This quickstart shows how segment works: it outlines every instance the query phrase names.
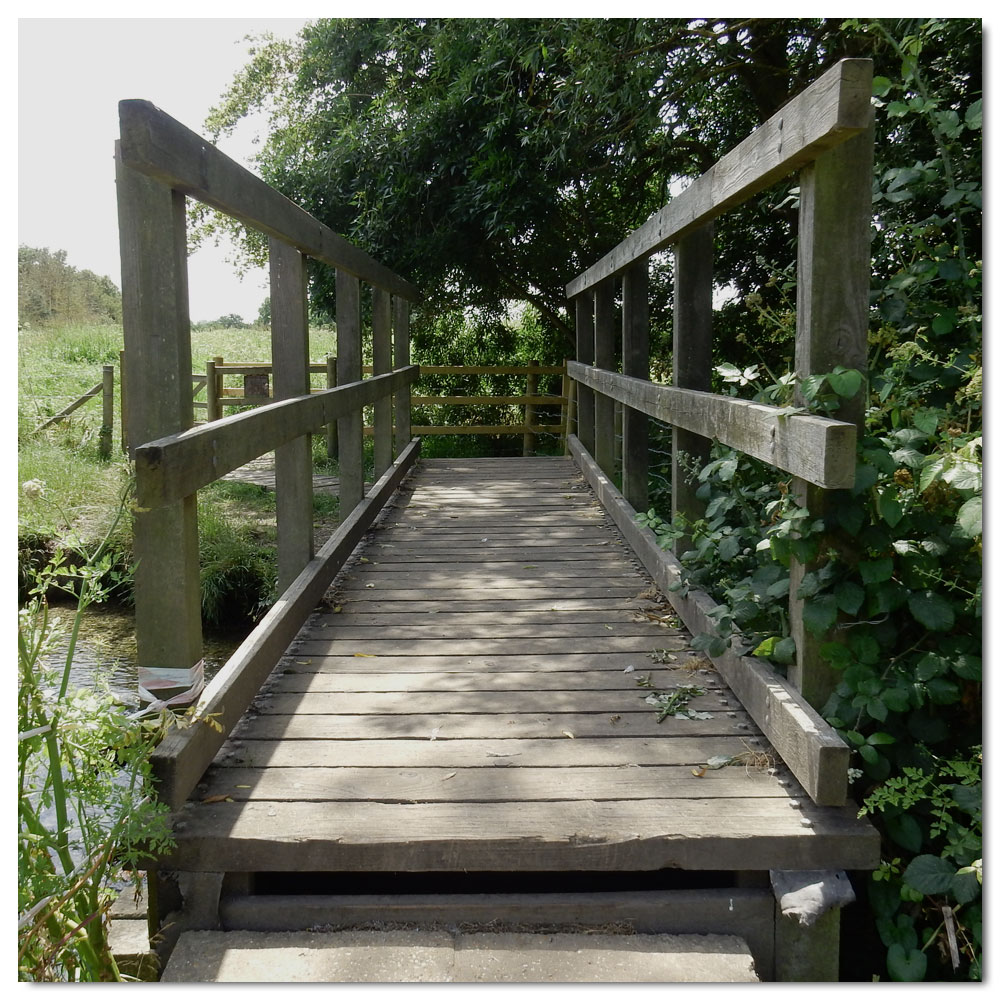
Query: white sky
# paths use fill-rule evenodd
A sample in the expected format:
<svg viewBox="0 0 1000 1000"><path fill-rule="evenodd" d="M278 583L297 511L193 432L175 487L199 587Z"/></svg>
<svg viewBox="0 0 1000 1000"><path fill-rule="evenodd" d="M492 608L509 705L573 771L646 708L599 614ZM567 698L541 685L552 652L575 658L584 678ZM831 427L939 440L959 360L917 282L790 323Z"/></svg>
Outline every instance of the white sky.
<svg viewBox="0 0 1000 1000"><path fill-rule="evenodd" d="M198 18L153 19L81 18L18 19L18 244L66 250L70 265L108 276L121 287L113 151L118 132L117 102L122 99L145 98L191 129L202 134L206 115L248 57L244 36L269 31L280 37L293 37L306 19L220 19ZM267 273L261 269L240 280L222 248L205 247L189 259L191 318L198 322L234 312L252 321L267 293ZM248 166L256 127L252 125L218 146L231 157Z"/></svg>

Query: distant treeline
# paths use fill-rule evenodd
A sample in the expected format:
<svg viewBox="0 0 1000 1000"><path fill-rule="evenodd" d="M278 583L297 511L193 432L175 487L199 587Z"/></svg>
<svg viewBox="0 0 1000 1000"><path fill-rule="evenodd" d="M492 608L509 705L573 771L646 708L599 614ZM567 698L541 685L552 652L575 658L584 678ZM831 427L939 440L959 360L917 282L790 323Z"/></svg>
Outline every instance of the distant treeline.
<svg viewBox="0 0 1000 1000"><path fill-rule="evenodd" d="M66 263L67 251L32 248L22 245L18 248L18 326L72 323L120 323L122 314L121 292L111 279L88 270L80 270Z"/></svg>

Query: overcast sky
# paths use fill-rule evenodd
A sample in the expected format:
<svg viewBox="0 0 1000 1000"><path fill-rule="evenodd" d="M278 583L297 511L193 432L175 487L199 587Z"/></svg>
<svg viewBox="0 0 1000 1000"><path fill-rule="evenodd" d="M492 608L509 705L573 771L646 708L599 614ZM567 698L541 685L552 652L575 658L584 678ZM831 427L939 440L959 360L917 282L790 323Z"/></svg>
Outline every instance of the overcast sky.
<svg viewBox="0 0 1000 1000"><path fill-rule="evenodd" d="M191 129L203 133L203 120L247 58L246 35L269 31L281 37L293 37L306 21L302 19L129 19L107 18L69 19L51 18L18 20L18 244L67 251L69 264L108 276L121 287L113 152L118 133L117 102L122 99L145 98ZM209 247L198 251L189 261L191 316L195 322L234 313L253 320L267 292L266 272L262 270L239 280L222 251ZM243 128L232 140L219 143L224 152L247 165L256 128Z"/></svg>

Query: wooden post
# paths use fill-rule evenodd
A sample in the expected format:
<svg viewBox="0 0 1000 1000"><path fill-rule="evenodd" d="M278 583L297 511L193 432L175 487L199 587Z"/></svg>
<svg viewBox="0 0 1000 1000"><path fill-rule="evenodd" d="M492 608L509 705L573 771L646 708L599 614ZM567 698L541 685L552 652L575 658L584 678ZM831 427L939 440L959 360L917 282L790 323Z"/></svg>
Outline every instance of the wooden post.
<svg viewBox="0 0 1000 1000"><path fill-rule="evenodd" d="M337 459L338 453L337 421L331 421L326 427L326 449L328 459ZM326 389L337 387L337 360L335 355L326 355Z"/></svg>
<svg viewBox="0 0 1000 1000"><path fill-rule="evenodd" d="M389 292L379 288L373 288L372 336L373 340L373 375L389 373L392 369L391 297ZM391 397L387 396L374 403L374 426L374 469L373 480L377 481L393 462L393 410Z"/></svg>
<svg viewBox="0 0 1000 1000"><path fill-rule="evenodd" d="M206 421L211 422L221 418L222 412L219 394L219 384L222 376L216 374L216 359L206 361Z"/></svg>
<svg viewBox="0 0 1000 1000"><path fill-rule="evenodd" d="M709 224L680 239L675 248L673 360L675 386L709 392L711 386L712 358L712 287L713 225ZM695 473L686 471L684 465L701 468L708 462L711 442L700 435L674 427L672 450L672 515L682 514L689 522L704 516L705 504L695 495L699 484L693 480ZM674 551L678 557L690 547L688 539L683 537L675 542Z"/></svg>
<svg viewBox="0 0 1000 1000"><path fill-rule="evenodd" d="M269 241L271 322L271 343L274 401L308 395L310 389L309 372L307 279L305 259L297 249L272 237ZM278 591L282 594L314 556L311 435L305 434L275 449Z"/></svg>
<svg viewBox="0 0 1000 1000"><path fill-rule="evenodd" d="M103 365L102 370L102 422L99 440L99 452L102 457L106 458L110 456L114 416L114 365Z"/></svg>
<svg viewBox="0 0 1000 1000"><path fill-rule="evenodd" d="M632 264L622 275L622 374L649 380L649 318L648 295L648 262L644 260ZM622 428L622 494L637 511L645 511L648 507L648 453L649 447L648 416L629 407L624 407Z"/></svg>
<svg viewBox="0 0 1000 1000"><path fill-rule="evenodd" d="M121 432L121 447L123 452L128 453L129 449L128 424L128 417L125 376L125 353L123 349L119 354L119 404Z"/></svg>
<svg viewBox="0 0 1000 1000"><path fill-rule="evenodd" d="M523 445L522 451L524 456L534 455L536 447L536 436L532 428L536 422L535 407L534 403L524 403L524 422ZM538 392L538 373L529 372L526 377L526 396L535 396ZM529 361L529 367L536 367L541 363L536 359Z"/></svg>
<svg viewBox="0 0 1000 1000"><path fill-rule="evenodd" d="M598 284L595 291L594 330L594 366L601 369L615 370L614 289L614 278L608 278ZM594 393L594 457L603 472L614 482L615 476L615 444L614 399L601 393Z"/></svg>
<svg viewBox="0 0 1000 1000"><path fill-rule="evenodd" d="M592 292L586 291L575 298L576 342L577 361L582 364L594 365L594 298ZM578 438L585 449L593 456L595 445L594 406L595 393L588 386L577 385Z"/></svg>
<svg viewBox="0 0 1000 1000"><path fill-rule="evenodd" d="M393 300L393 323L394 367L398 369L410 364L409 304L406 299L396 295ZM396 449L398 455L411 441L411 387L408 385L396 394L395 401Z"/></svg>
<svg viewBox="0 0 1000 1000"><path fill-rule="evenodd" d="M116 163L121 257L126 379L129 386L129 439L132 447L191 428L193 421L190 332L188 300L185 196L124 166L116 149ZM134 512L135 598L135 624L140 695L144 701L176 699L180 708L196 701L203 683L196 494L156 508Z"/></svg>
<svg viewBox="0 0 1000 1000"><path fill-rule="evenodd" d="M838 364L866 373L871 259L870 237L873 128L867 130L820 156L800 173L799 236L795 370L800 379L808 375L831 372ZM790 627L796 646L796 663L789 668L789 679L815 708L822 708L837 682L837 675L817 650L833 637L815 635L803 628L803 601L796 596L803 576L816 566L792 561L790 572ZM795 477L791 486L798 502L815 517L823 517L833 494ZM868 386L864 384L856 396L841 406L834 417L855 423L862 431Z"/></svg>
<svg viewBox="0 0 1000 1000"><path fill-rule="evenodd" d="M336 275L336 292L338 379L339 385L360 381L362 377L362 356L360 294L359 279L338 268ZM338 425L340 468L340 518L342 523L362 500L364 487L363 442L363 411L359 410L340 419Z"/></svg>
<svg viewBox="0 0 1000 1000"><path fill-rule="evenodd" d="M569 438L570 434L574 433L574 426L576 419L576 382L568 374L566 370L568 359L564 363L564 372L562 376L563 420L564 455L570 455Z"/></svg>

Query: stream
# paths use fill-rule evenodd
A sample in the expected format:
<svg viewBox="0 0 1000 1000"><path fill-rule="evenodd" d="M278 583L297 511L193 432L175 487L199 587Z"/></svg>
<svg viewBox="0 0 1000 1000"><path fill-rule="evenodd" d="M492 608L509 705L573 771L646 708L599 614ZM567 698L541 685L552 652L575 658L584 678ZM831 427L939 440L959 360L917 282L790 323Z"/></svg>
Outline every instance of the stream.
<svg viewBox="0 0 1000 1000"><path fill-rule="evenodd" d="M89 687L100 677L106 678L111 691L126 705L139 708L134 615L131 609L113 605L93 605L83 613L73 664L70 673L70 687ZM216 632L203 636L206 683L217 673L249 632L250 625L226 632ZM49 658L52 665L60 670L64 662L76 604L52 604L49 616L60 619L66 636Z"/></svg>

